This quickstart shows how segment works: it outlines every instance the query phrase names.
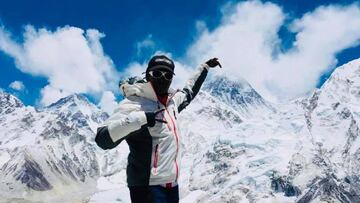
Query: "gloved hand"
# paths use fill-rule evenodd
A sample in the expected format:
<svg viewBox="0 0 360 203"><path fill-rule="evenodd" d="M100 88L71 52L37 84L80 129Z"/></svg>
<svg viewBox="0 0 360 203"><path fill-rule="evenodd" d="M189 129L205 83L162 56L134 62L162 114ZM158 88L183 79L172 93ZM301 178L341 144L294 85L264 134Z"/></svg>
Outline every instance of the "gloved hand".
<svg viewBox="0 0 360 203"><path fill-rule="evenodd" d="M161 109L159 110L158 110L154 112L145 112L145 113L147 120L148 126L151 127L155 126L156 121L163 123L168 123L164 120L156 118L158 114L159 114L165 110L166 109Z"/></svg>
<svg viewBox="0 0 360 203"><path fill-rule="evenodd" d="M213 68L217 66L218 64L221 69L222 67L220 63L219 64L218 58L213 58L209 60L205 63L210 67Z"/></svg>

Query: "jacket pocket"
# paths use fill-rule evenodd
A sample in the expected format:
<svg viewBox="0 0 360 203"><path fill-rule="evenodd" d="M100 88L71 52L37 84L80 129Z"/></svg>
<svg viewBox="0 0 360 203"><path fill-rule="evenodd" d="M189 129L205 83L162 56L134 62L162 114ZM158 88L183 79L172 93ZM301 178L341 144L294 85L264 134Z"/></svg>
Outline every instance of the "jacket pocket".
<svg viewBox="0 0 360 203"><path fill-rule="evenodd" d="M156 175L157 175L157 171L159 156L159 145L158 143L155 147L154 155L153 168L153 174Z"/></svg>
<svg viewBox="0 0 360 203"><path fill-rule="evenodd" d="M175 120L177 120L176 113L175 114L175 109L173 109L173 113Z"/></svg>

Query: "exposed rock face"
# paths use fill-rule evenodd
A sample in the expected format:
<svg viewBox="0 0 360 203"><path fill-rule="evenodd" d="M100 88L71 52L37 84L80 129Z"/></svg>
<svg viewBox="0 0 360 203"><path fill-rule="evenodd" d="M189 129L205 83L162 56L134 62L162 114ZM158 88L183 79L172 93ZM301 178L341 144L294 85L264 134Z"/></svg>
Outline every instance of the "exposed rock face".
<svg viewBox="0 0 360 203"><path fill-rule="evenodd" d="M44 172L39 164L34 160L31 157L26 151L22 151L17 155L16 159L6 163L2 169L2 173L3 171L5 176L9 175L13 175L15 179L15 180L19 181L23 184L24 184L29 188L38 191L44 191L52 189L52 187L48 180L44 176Z"/></svg>
<svg viewBox="0 0 360 203"><path fill-rule="evenodd" d="M297 196L301 195L301 190L297 187L292 185L290 181L286 180L283 179L285 178L279 177L272 177L271 184L271 188L276 192L284 193L284 195L288 197Z"/></svg>

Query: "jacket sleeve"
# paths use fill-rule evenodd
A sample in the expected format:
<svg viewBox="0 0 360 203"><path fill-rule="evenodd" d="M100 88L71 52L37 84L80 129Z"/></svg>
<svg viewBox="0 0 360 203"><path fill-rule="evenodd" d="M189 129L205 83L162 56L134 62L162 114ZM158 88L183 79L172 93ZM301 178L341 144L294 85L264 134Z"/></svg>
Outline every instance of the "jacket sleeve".
<svg viewBox="0 0 360 203"><path fill-rule="evenodd" d="M179 113L189 105L191 101L192 101L199 91L207 75L209 67L207 64L202 64L197 68L195 74L190 77L185 86L181 91L176 92L172 99L174 99L177 106L178 110Z"/></svg>
<svg viewBox="0 0 360 203"><path fill-rule="evenodd" d="M146 116L144 111L132 111L129 113L123 112L120 110L115 110L114 114L109 118L97 129L97 133L95 139L96 144L103 149L111 149L115 147L130 134L135 131L140 130L142 126L147 124Z"/></svg>

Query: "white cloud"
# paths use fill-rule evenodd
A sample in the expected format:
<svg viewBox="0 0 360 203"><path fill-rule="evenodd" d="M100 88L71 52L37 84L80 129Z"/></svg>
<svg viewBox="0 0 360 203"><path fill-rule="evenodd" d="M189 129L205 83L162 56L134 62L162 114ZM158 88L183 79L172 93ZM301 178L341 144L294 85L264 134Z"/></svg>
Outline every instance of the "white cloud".
<svg viewBox="0 0 360 203"><path fill-rule="evenodd" d="M202 27L202 31L199 37L189 49L187 54L190 62L197 64L215 56L221 59L224 69L215 69L216 74L222 72L235 78L245 78L261 94L270 100L287 99L302 95L314 89L320 77L325 71L333 68L336 63L336 54L342 50L359 44L360 34L360 10L358 5L342 6L322 6L298 19L293 20L290 26L292 32L296 33L296 39L292 48L284 53L279 53L279 39L278 32L285 20L287 16L278 5L271 3L262 3L258 1L240 2L233 7L223 9L224 16L220 25L214 30L210 32ZM280 54L274 58L274 53Z"/></svg>
<svg viewBox="0 0 360 203"><path fill-rule="evenodd" d="M116 99L114 95L111 91L105 91L103 94L101 99L99 103L100 108L104 111L111 115L116 107L117 105Z"/></svg>
<svg viewBox="0 0 360 203"><path fill-rule="evenodd" d="M14 82L10 83L9 87L12 89L19 91L21 91L25 89L25 87L22 81L12 81Z"/></svg>
<svg viewBox="0 0 360 203"><path fill-rule="evenodd" d="M61 97L73 93L88 93L94 95L100 95L103 90L115 88L118 74L111 60L103 51L100 40L105 35L94 29L89 29L85 31L79 28L66 26L55 31L51 31L44 29L36 29L31 26L27 26L24 33L24 43L19 43L13 40L8 32L4 28L0 28L0 49L7 54L15 59L17 68L26 73L36 76L42 76L47 78L49 83L41 92L42 97L41 104L47 105L55 101Z"/></svg>
<svg viewBox="0 0 360 203"><path fill-rule="evenodd" d="M218 57L224 68L210 70L216 74L225 74L235 79L245 78L261 95L270 100L287 99L299 96L313 90L322 74L336 65L336 54L345 49L359 44L360 36L360 7L356 4L345 6L334 5L322 6L296 19L288 19L289 24L285 24L285 20L289 18L279 5L269 2L263 3L259 1L248 1L235 4L227 4L222 9L223 16L220 25L212 31L208 30L204 22L197 22L198 36L182 58L174 58L176 66L175 71L176 75L172 87L181 88L196 66L213 57ZM135 61L129 64L127 69L120 73L116 71L110 58L104 52L99 40L105 35L94 29L86 30L68 26L52 31L27 26L24 35L23 44L13 40L4 28L0 28L0 50L11 56L15 59L17 67L23 72L48 78L49 84L41 90L42 104L48 104L59 98L75 92L92 94L98 97L102 96L102 106L114 100L109 93L102 94L105 90L116 91L119 76L140 76L145 71L147 64ZM284 52L279 51L281 40L278 35L278 31L283 26L288 27L290 31L294 33L296 37L292 48ZM149 34L145 39L135 44L138 56L154 52L156 43ZM154 54L165 54L172 58L169 52L158 52Z"/></svg>
<svg viewBox="0 0 360 203"><path fill-rule="evenodd" d="M138 62L132 62L126 67L124 71L121 75L126 78L127 77L131 77L136 76L141 77L145 77L145 74L143 74L146 70L147 64L145 63L141 64Z"/></svg>
<svg viewBox="0 0 360 203"><path fill-rule="evenodd" d="M136 43L136 49L138 58L139 57L144 54L147 53L149 54L150 51L150 53L154 52L155 47L155 43L153 39L152 40L152 36L150 33L145 39L141 41Z"/></svg>
<svg viewBox="0 0 360 203"><path fill-rule="evenodd" d="M41 104L46 105L50 104L56 101L60 98L61 98L65 97L69 95L74 92L72 92L66 91L62 89L57 88L50 85L47 85L43 88L42 88L40 92L41 96Z"/></svg>

